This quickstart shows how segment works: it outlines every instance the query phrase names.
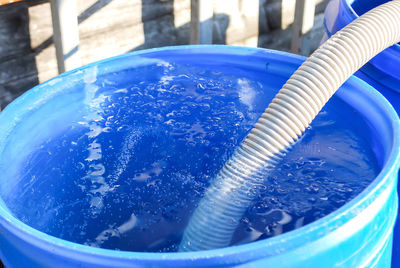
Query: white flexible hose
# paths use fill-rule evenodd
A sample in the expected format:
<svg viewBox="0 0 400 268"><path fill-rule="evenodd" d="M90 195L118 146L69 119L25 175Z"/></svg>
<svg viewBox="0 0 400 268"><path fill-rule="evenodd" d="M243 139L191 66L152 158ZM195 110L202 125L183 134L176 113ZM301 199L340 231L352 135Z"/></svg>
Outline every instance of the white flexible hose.
<svg viewBox="0 0 400 268"><path fill-rule="evenodd" d="M249 134L220 171L212 182L193 214L185 231L178 251L197 251L225 247L229 245L233 234L242 216L258 192L259 187L266 176L262 176L266 169L271 169L280 161L289 147L298 139L325 104L341 85L356 71L374 56L386 48L400 41L400 0L395 0L384 4L368 12L335 34L308 58L290 78L277 94Z"/></svg>

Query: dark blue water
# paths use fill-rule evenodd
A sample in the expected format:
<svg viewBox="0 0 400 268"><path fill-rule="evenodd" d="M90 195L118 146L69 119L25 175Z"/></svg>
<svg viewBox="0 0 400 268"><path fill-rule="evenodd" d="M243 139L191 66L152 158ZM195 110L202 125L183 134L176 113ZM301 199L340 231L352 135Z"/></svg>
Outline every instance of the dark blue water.
<svg viewBox="0 0 400 268"><path fill-rule="evenodd" d="M42 104L30 119L16 129L27 134L6 148L0 161L0 170L8 183L0 186L0 193L12 213L23 222L45 233L67 240L91 246L117 250L162 252L175 251L191 214L212 179L258 118L286 78L263 70L248 70L226 65L194 67L189 64L159 61L116 73L98 76L96 69L85 70L84 82L60 98L54 100L55 104ZM301 227L326 215L340 207L359 193L370 183L380 170L370 145L370 128L355 110L347 106L339 99L330 101L301 139L272 174L266 174L264 187L252 206L248 209L236 231L232 244L239 244L267 238Z"/></svg>

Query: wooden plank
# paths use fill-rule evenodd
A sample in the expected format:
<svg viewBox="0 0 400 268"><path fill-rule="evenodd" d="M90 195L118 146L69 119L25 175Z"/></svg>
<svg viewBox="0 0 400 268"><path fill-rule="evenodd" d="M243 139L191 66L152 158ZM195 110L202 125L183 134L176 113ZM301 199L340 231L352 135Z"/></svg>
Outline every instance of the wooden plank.
<svg viewBox="0 0 400 268"><path fill-rule="evenodd" d="M32 6L38 5L49 1L47 0L0 0L0 6L9 4L18 3L18 2L23 5Z"/></svg>
<svg viewBox="0 0 400 268"><path fill-rule="evenodd" d="M0 0L0 5L4 5L16 2L23 1L21 0Z"/></svg>
<svg viewBox="0 0 400 268"><path fill-rule="evenodd" d="M8 5L0 6L0 106L3 108L16 97L26 90L38 84L35 56L30 45L29 19L28 6L25 1Z"/></svg>
<svg viewBox="0 0 400 268"><path fill-rule="evenodd" d="M81 64L79 53L79 34L76 7L76 0L50 0L53 28L53 36L56 49L56 54L59 74L60 73L79 67Z"/></svg>
<svg viewBox="0 0 400 268"><path fill-rule="evenodd" d="M38 83L38 77L35 60L35 56L33 52L17 55L7 60L0 60L0 68L1 72L0 79L0 106L3 108L15 98L21 94L25 91L37 85Z"/></svg>
<svg viewBox="0 0 400 268"><path fill-rule="evenodd" d="M190 44L199 44L200 38L200 30L199 11L199 0L191 0L191 12L190 31Z"/></svg>
<svg viewBox="0 0 400 268"><path fill-rule="evenodd" d="M190 44L212 44L212 34L213 20L212 22L213 14L213 0L191 0L191 10L190 33Z"/></svg>
<svg viewBox="0 0 400 268"><path fill-rule="evenodd" d="M304 46L303 41L303 35L307 33L312 28L314 24L315 6L315 0L297 0L295 8L295 14L292 31L291 53L301 54L302 50L302 46Z"/></svg>

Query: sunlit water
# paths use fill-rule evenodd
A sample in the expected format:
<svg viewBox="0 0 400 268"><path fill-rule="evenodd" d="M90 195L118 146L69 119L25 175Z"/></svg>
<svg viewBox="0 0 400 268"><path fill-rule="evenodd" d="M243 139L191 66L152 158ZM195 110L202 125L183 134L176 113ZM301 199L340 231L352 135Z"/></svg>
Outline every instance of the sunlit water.
<svg viewBox="0 0 400 268"><path fill-rule="evenodd" d="M176 250L191 214L212 179L255 122L286 78L271 74L220 67L218 72L202 67L198 68L185 64L174 64L161 61L156 64L125 71L123 80L120 75L111 74L98 77L96 68L85 70L83 86L67 93L57 110L45 104L37 113L42 119L36 125L19 129L31 132L25 140L19 139L19 146L6 148L0 163L2 175L9 183L0 187L2 197L12 213L20 220L36 229L57 237L82 244L116 250L165 252ZM357 113L337 99L329 103L273 173L265 176L265 184L258 197L244 215L235 233L232 244L239 244L267 238L301 227L326 215L340 207L359 193L370 183L380 170L369 144L368 127ZM72 104L75 110L68 112Z"/></svg>

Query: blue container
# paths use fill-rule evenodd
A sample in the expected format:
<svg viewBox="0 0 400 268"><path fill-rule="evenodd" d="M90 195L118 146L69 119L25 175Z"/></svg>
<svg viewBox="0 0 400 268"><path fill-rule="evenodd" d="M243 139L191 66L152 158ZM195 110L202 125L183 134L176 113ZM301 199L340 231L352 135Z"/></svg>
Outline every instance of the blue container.
<svg viewBox="0 0 400 268"><path fill-rule="evenodd" d="M45 163L38 167L22 160L29 151L44 149L40 145L56 136L59 142L52 145L56 147L64 142L67 135L73 135L74 129L71 122L94 123L85 127L90 129L86 136L95 138L99 130L95 122L99 120L96 110L105 98L104 91L113 90L119 96L125 85L134 81L148 83L155 87L171 78L168 74L176 63L186 65L189 71L193 65L232 77L225 84L244 76L264 82L266 88L250 99L246 94L243 100L261 114L268 102L303 61L303 57L269 50L221 46L190 46L157 49L133 53L98 62L61 75L32 89L7 107L0 115L0 174L0 195L3 201L0 205L0 257L7 267L193 267L225 267L229 266L280 267L330 267L336 266L347 267L369 266L386 267L390 264L392 244L392 232L397 210L396 184L400 159L400 124L396 113L382 96L361 80L351 77L334 96L332 109L339 111L345 108L355 109L357 116L351 119L356 123L363 121L369 128L364 138L371 147L381 167L381 171L368 187L348 203L327 216L305 226L272 238L243 245L208 251L183 253L147 253L107 250L70 242L41 232L25 224L13 216L5 205L21 207L36 201L35 195L42 196L40 189L53 189L54 196L62 196L61 200L80 201L77 197L63 196L63 189L56 186L68 182L69 177L46 178L45 183L36 177L26 177L24 172L49 168L56 174L58 166ZM17 191L30 191L32 183L38 183L39 192L31 194L33 200L13 200L13 194ZM154 106L154 112L147 119L157 123L157 115L164 112L154 99L145 99L142 104ZM93 142L88 160L95 161L100 147ZM121 120L125 111L116 109L116 113L107 119L117 118ZM56 161L63 163L76 151L72 150ZM111 93L110 107L125 99L115 98ZM134 72L138 67L147 72L139 76ZM223 129L230 135L231 124ZM51 222L44 212L43 222ZM93 203L93 208L99 206L101 199ZM54 226L60 232L64 232L63 226ZM15 174L14 180L3 174ZM156 129L146 129L147 133L161 130ZM50 144L47 149L49 154L53 152ZM94 169L97 175L101 173L101 169ZM37 225L41 224L42 218L38 217ZM46 204L40 204L46 213ZM26 211L26 217L30 217L31 211ZM186 121L190 116L183 114ZM55 202L50 195L49 202ZM224 96L220 101L226 101Z"/></svg>
<svg viewBox="0 0 400 268"><path fill-rule="evenodd" d="M355 75L372 86L385 96L394 107L398 114L400 114L400 45L396 44L386 49L372 59L359 70ZM323 41L354 20L369 10L388 1L384 0L331 0L326 8L325 13L324 24L326 32ZM392 264L393 267L400 267L400 220L398 219L395 226L394 237L393 259Z"/></svg>

